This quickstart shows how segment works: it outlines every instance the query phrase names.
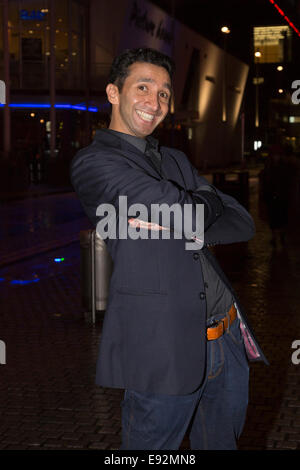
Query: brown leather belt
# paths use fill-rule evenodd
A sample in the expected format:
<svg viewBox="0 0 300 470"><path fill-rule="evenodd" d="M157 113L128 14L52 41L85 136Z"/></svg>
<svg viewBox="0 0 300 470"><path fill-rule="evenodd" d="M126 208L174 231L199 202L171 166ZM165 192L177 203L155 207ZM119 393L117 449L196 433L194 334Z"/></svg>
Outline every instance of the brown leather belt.
<svg viewBox="0 0 300 470"><path fill-rule="evenodd" d="M226 316L219 320L217 325L216 326L207 328L207 339L209 340L213 340L217 339L222 336L235 319L237 315L236 307L233 304Z"/></svg>

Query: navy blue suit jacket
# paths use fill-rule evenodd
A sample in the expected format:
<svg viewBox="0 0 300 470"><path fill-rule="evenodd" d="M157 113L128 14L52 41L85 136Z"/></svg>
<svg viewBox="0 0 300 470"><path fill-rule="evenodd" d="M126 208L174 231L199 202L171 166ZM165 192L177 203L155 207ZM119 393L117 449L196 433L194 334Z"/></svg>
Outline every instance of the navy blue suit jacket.
<svg viewBox="0 0 300 470"><path fill-rule="evenodd" d="M195 250L187 250L185 244L187 239L168 239L107 239L106 243L113 261L113 271L110 283L109 297L101 336L96 375L96 383L102 386L113 387L168 394L189 394L202 384L206 365L206 311L205 290L200 261L194 255L198 248L195 243ZM254 350L254 359L267 362L250 328L244 312L231 285L208 247L214 244L225 244L250 240L255 232L254 223L249 213L233 198L212 187L194 168L184 153L167 147L161 147L163 178L151 165L139 150L127 142L104 130L96 131L94 141L86 148L80 150L71 163L71 177L72 183L86 213L95 226L99 220L96 211L99 204L110 203L118 210L119 195L127 196L128 206L135 203L145 204L150 209L151 204L193 204L197 201L205 203L205 244L202 249L218 274L232 292L248 334L248 339Z"/></svg>

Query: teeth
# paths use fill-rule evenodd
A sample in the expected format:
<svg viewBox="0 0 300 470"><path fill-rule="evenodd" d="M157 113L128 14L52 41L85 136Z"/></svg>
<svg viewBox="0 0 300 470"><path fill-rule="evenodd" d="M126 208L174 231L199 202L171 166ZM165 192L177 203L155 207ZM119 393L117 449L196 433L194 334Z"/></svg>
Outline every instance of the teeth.
<svg viewBox="0 0 300 470"><path fill-rule="evenodd" d="M139 116L143 119L150 122L154 120L154 116L150 114L137 110L138 111L136 111Z"/></svg>

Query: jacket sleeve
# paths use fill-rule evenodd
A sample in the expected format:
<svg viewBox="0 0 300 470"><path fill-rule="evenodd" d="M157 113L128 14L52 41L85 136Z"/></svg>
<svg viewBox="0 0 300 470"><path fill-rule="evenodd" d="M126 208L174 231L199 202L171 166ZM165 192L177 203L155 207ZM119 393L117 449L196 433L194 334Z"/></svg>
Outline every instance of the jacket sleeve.
<svg viewBox="0 0 300 470"><path fill-rule="evenodd" d="M132 167L122 156L104 154L95 152L93 148L80 152L71 163L71 182L89 218L95 226L100 219L97 215L97 210L100 204L111 204L119 216L119 208L120 196L127 196L127 207L140 203L148 209L148 217L146 221L166 226L166 220L162 219L161 205L165 204L168 208L178 203L183 210L186 204L191 206L191 222L190 227L199 227L203 221L199 220L199 214L196 208L197 204L204 204L204 225L200 228L205 234L205 244L228 243L247 240L253 235L254 224L250 215L235 199L220 192L199 175L196 169L192 169L197 183L196 188L187 190L171 180L165 179L158 180L140 169ZM168 228L174 232L183 233L182 222L170 217ZM184 234L187 239L193 239L194 231L185 229Z"/></svg>
<svg viewBox="0 0 300 470"><path fill-rule="evenodd" d="M126 196L128 207L138 203L147 207L149 216L147 222L153 222L166 226L166 220L162 219L162 215L160 206L164 204L170 207L175 204L179 204L183 211L185 204L190 204L192 221L190 227L199 227L203 220L199 220L199 213L196 208L197 204L204 204L204 230L211 226L220 215L223 209L218 197L203 189L196 194L191 190L187 190L174 182L166 179L158 180L140 169L132 167L123 156L112 156L99 154L91 150L88 154L86 150L73 159L70 172L72 184L88 216L94 225L100 220L96 213L100 204L112 204L118 216L120 212L120 196ZM171 214L168 229L183 234L182 221L178 222ZM186 239L193 239L194 231L183 230ZM206 192L206 197L202 196Z"/></svg>
<svg viewBox="0 0 300 470"><path fill-rule="evenodd" d="M213 224L211 224L205 232L205 245L227 244L231 243L247 241L251 239L255 234L255 225L253 219L249 213L236 199L229 195L223 193L212 185L210 185L206 179L198 174L197 170L193 168L194 175L198 185L196 192L201 192L202 189L208 185L215 193L223 203L223 211L220 217L215 220Z"/></svg>

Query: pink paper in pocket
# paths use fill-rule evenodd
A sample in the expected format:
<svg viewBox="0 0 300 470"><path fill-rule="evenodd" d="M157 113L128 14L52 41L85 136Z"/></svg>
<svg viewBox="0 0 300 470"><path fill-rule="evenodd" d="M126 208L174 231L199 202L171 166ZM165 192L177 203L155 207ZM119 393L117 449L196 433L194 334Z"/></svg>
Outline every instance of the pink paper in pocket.
<svg viewBox="0 0 300 470"><path fill-rule="evenodd" d="M260 357L260 355L253 341L249 332L241 320L240 323L240 327L243 338L246 351L249 360L254 360Z"/></svg>

